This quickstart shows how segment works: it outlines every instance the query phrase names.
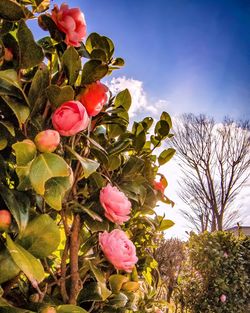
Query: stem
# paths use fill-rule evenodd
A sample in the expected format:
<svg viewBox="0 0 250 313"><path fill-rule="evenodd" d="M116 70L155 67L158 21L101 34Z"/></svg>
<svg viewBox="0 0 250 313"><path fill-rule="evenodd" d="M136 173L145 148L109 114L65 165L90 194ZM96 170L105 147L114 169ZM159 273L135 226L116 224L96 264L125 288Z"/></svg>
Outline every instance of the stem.
<svg viewBox="0 0 250 313"><path fill-rule="evenodd" d="M70 232L69 227L67 223L67 221L64 210L62 210L61 213L66 239L66 241L64 249L61 260L61 270L60 289L62 297L64 303L68 303L69 298L66 287L66 280L67 266L67 262L69 246L69 240Z"/></svg>
<svg viewBox="0 0 250 313"><path fill-rule="evenodd" d="M71 281L70 292L69 303L75 305L76 305L76 301L78 294L82 287L82 283L79 274L78 259L79 243L80 221L80 217L77 213L74 217L71 234L70 239L70 263Z"/></svg>

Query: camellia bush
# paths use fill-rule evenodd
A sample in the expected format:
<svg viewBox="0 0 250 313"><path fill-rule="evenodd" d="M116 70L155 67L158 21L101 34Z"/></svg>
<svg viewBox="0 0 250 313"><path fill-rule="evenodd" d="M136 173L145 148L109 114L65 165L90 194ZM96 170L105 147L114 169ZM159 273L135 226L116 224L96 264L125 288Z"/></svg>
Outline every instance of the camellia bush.
<svg viewBox="0 0 250 313"><path fill-rule="evenodd" d="M179 308L178 312L203 313L244 313L249 312L250 276L249 268L250 260L250 238L243 235L237 237L232 233L223 231L211 233L206 232L199 235L192 234L187 245L186 254L186 259L182 265L178 288L175 289L175 300Z"/></svg>
<svg viewBox="0 0 250 313"><path fill-rule="evenodd" d="M156 295L157 285L160 280L153 255L163 231L174 223L155 213L157 200L172 206L171 201L163 194L168 182L159 171L159 167L171 159L174 149L162 149L161 153L155 154L158 147L172 136L170 132L172 125L170 116L166 112L162 113L159 122L147 117L128 128L131 97L127 89L114 96L101 80L124 65L124 59L114 56L114 43L108 38L92 32L86 39L86 24L83 13L77 8L71 8L66 4L49 9L49 0L5 0L0 2L0 218L0 312L22 313L27 312L59 313L72 312L76 313L97 312L160 312ZM46 36L36 42L29 26L31 20L37 21Z"/></svg>

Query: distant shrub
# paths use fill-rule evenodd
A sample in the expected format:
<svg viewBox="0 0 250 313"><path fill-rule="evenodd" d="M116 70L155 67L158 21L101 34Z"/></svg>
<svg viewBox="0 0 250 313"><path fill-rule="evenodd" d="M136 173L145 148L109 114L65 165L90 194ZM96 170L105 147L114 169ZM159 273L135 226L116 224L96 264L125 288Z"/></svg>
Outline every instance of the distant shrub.
<svg viewBox="0 0 250 313"><path fill-rule="evenodd" d="M248 312L250 289L250 278L249 274L250 254L250 238L243 235L237 237L231 233L227 232L218 232L210 233L206 232L199 235L192 234L187 245L187 254L178 281L178 287L175 291L174 296L181 312L187 312L183 310L193 313L244 313Z"/></svg>

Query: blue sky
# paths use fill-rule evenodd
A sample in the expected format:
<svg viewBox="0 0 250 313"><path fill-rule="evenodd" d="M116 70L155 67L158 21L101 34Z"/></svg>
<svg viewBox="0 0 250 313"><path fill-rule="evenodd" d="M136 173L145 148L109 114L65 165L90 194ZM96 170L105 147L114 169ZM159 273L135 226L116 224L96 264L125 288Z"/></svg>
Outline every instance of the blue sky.
<svg viewBox="0 0 250 313"><path fill-rule="evenodd" d="M237 118L250 118L250 0L158 0L152 1L144 0L70 0L66 2L72 7L79 6L85 14L89 33L95 31L103 35L109 36L116 44L116 55L126 58L126 66L120 71L116 72L114 76L126 76L143 82L143 87L151 103L161 99L166 100L168 104L166 108L171 114L177 114L185 112L206 113L215 116L219 121L225 114ZM51 1L59 4L63 1Z"/></svg>

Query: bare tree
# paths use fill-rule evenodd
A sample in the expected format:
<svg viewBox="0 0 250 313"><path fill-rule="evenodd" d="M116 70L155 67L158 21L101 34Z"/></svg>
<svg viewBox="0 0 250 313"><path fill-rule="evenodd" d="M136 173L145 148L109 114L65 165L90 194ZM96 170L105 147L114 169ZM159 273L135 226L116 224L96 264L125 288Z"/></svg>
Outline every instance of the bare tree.
<svg viewBox="0 0 250 313"><path fill-rule="evenodd" d="M166 293L167 301L170 302L171 295L174 289L177 284L177 280L181 266L182 262L184 259L184 243L180 240L176 238L172 238L167 240L163 239L159 245L159 248L155 252L155 258L158 263L158 268L162 278L166 287Z"/></svg>
<svg viewBox="0 0 250 313"><path fill-rule="evenodd" d="M250 141L249 122L236 122L227 118L220 124L216 124L213 119L203 115L196 116L192 114L184 114L176 124L175 131L174 143L183 173L180 183L180 190L179 195L183 202L188 205L190 209L181 211L185 217L200 231L211 230L209 231L221 230L232 224L238 213L238 209L235 205L237 196L245 184L250 174L250 152L249 145Z"/></svg>

